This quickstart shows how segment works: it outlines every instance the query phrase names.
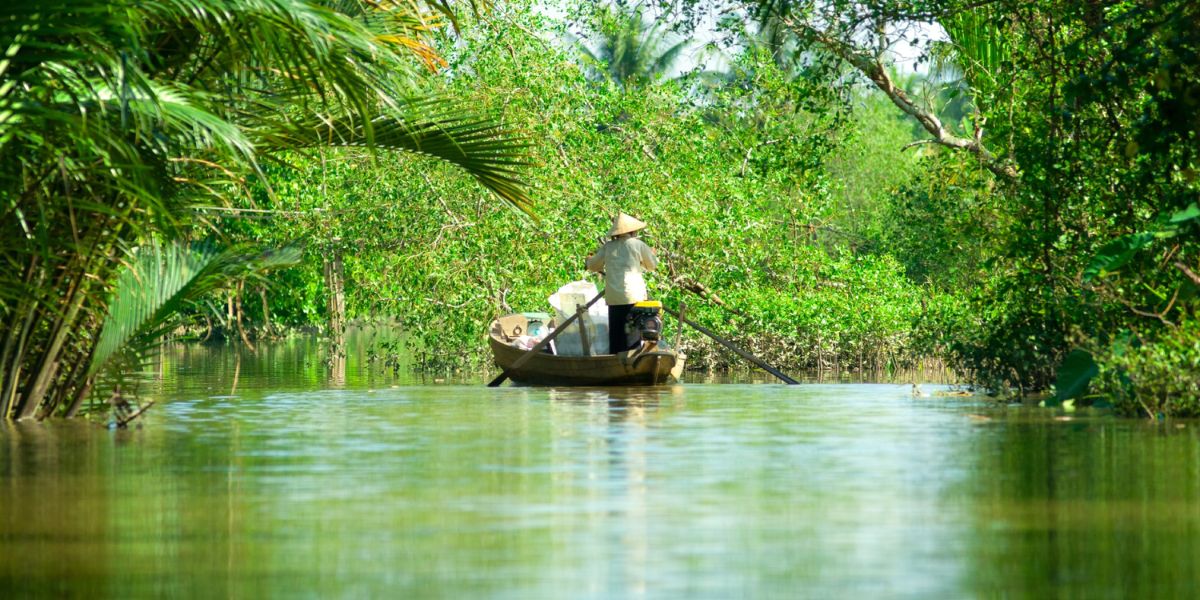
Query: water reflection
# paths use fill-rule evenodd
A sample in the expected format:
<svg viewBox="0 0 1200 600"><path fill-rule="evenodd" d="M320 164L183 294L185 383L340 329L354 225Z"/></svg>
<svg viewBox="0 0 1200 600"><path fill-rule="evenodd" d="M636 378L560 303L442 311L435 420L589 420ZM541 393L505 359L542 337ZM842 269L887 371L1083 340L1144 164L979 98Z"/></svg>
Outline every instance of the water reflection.
<svg viewBox="0 0 1200 600"><path fill-rule="evenodd" d="M588 589L643 596L648 588L652 543L649 521L651 498L647 488L649 427L681 405L683 386L586 389L582 388L557 388L548 390L549 402L566 406L567 410L557 410L552 413L560 430L571 430L582 418L589 436L587 452L580 453L568 437L551 451L572 462L583 456L583 465L588 481L599 482L588 499L598 507L588 520L593 536L602 543L591 551L613 558L588 575Z"/></svg>
<svg viewBox="0 0 1200 600"><path fill-rule="evenodd" d="M205 596L346 596L537 598L919 597L1190 596L1200 552L1200 428L1150 425L1081 412L1069 415L966 398L913 398L906 385L688 385L653 388L578 389L424 385L367 372L353 350L348 353L344 381L335 386L318 348L290 342L252 354L178 348L167 354L157 404L141 430L111 431L81 421L0 426L0 587L7 595Z"/></svg>
<svg viewBox="0 0 1200 600"><path fill-rule="evenodd" d="M1087 588L1112 597L1194 597L1197 571L1200 563L1200 429L1193 423L1158 424L1086 417L1067 421L1036 420L1018 413L1006 414L982 434L976 447L981 474L963 494L972 498L977 531L971 559L985 568L975 569L971 584L978 592L1003 586L1017 596L1042 597L1057 595L1064 588Z"/></svg>

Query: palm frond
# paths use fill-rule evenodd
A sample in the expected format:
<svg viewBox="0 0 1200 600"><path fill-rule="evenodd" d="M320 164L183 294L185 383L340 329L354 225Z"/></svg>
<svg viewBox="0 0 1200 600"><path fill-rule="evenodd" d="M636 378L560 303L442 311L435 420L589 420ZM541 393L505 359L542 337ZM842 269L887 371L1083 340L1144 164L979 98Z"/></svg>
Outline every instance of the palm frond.
<svg viewBox="0 0 1200 600"><path fill-rule="evenodd" d="M965 71L962 65L963 58L952 41L936 41L932 42L926 55L930 62L930 79L950 83L965 80Z"/></svg>
<svg viewBox="0 0 1200 600"><path fill-rule="evenodd" d="M153 243L133 251L125 267L118 276L106 316L89 367L89 373L94 374L106 368L119 356L136 360L157 348L161 337L177 324L175 320L184 308L214 290L232 283L237 278L299 263L301 254L299 248L291 247L276 251L264 251L238 247L219 249L208 246L191 247L183 244L165 244Z"/></svg>
<svg viewBox="0 0 1200 600"><path fill-rule="evenodd" d="M649 71L657 78L665 76L675 64L678 60L682 52L687 49L690 44L690 40L684 39L679 41L662 52L652 63Z"/></svg>
<svg viewBox="0 0 1200 600"><path fill-rule="evenodd" d="M960 69L973 88L980 89L995 85L1006 63L1011 59L1012 47L1001 25L1002 13L990 6L981 6L966 10L958 11L939 20L949 37Z"/></svg>
<svg viewBox="0 0 1200 600"><path fill-rule="evenodd" d="M596 21L589 36L594 47L590 47L586 40L571 39L578 48L583 62L597 73L624 87L654 82L671 70L681 53L689 44L689 40L683 40L666 47L668 35L661 20L648 20L641 8L625 10L612 6L605 6L596 13Z"/></svg>
<svg viewBox="0 0 1200 600"><path fill-rule="evenodd" d="M264 132L260 145L268 151L321 146L358 146L417 153L446 161L459 167L476 179L479 183L533 218L537 218L532 201L521 178L521 168L531 164L527 150L532 145L528 140L489 119L478 117L455 102L441 97L410 102L399 112L382 114L367 122L344 118L317 118L287 124L287 128Z"/></svg>
<svg viewBox="0 0 1200 600"><path fill-rule="evenodd" d="M244 191L240 179L257 171L256 156L263 151L329 145L364 145L423 153L449 161L525 212L533 209L518 172L527 162L527 140L490 119L474 116L443 101L413 102L426 96L426 68L438 62L430 34L463 4L442 0L9 0L0 4L0 266L0 416L50 414L86 385L76 374L58 376L59 365L88 364L94 354L102 365L139 333L131 324L157 315L114 296L114 308L127 325L108 324L102 348L94 329L107 313L106 292L122 278L123 248L140 246L145 240L178 238L194 217L189 206L197 201L228 203ZM181 273L218 267L168 258L163 250L157 262ZM186 285L174 275L168 287ZM169 294L143 300L171 301Z"/></svg>

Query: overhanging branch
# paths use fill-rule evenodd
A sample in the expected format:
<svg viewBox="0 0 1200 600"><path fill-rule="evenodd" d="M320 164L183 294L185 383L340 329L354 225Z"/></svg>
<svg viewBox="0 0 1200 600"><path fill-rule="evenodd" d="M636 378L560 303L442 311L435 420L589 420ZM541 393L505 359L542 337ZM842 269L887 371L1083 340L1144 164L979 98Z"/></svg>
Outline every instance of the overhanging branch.
<svg viewBox="0 0 1200 600"><path fill-rule="evenodd" d="M1015 167L1010 161L998 157L986 148L982 141L982 128L977 124L974 138L959 137L950 132L933 112L919 105L902 89L895 85L883 63L882 55L874 55L816 28L795 19L788 19L784 22L800 37L818 43L862 73L900 109L918 121L925 130L934 137L928 142L968 152L975 156L984 167L1003 179L1014 182L1021 178Z"/></svg>

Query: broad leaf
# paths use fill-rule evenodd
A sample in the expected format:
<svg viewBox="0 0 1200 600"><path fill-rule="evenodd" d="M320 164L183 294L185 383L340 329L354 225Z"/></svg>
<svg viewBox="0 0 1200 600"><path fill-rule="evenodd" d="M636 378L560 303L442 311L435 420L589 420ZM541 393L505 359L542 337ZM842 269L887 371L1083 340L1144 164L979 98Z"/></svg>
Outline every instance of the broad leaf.
<svg viewBox="0 0 1200 600"><path fill-rule="evenodd" d="M1150 232L1139 232L1139 233L1122 236L1105 245L1099 249L1089 265L1083 270L1083 281L1089 281L1107 272L1115 271L1127 263L1141 250L1154 241L1157 236Z"/></svg>
<svg viewBox="0 0 1200 600"><path fill-rule="evenodd" d="M1079 398L1086 394L1090 380L1098 374L1098 367L1090 353L1080 349L1076 349L1069 353L1058 370L1055 384L1056 392L1056 400L1061 401Z"/></svg>
<svg viewBox="0 0 1200 600"><path fill-rule="evenodd" d="M1200 204L1196 203L1193 203L1183 210L1176 213L1171 217L1170 222L1176 224L1181 223L1200 218Z"/></svg>

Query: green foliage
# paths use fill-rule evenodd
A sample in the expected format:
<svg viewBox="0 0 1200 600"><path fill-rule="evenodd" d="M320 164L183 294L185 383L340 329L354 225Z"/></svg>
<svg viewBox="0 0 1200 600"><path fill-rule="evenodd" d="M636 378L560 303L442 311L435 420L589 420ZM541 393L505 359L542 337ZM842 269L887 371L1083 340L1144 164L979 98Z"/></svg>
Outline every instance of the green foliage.
<svg viewBox="0 0 1200 600"><path fill-rule="evenodd" d="M1200 205L1194 203L1170 216L1160 215L1157 225L1153 231L1144 231L1119 237L1099 248L1090 262L1083 272L1083 280L1087 282L1116 271L1128 263L1143 249L1148 247L1157 240L1174 238L1183 233L1191 233L1193 222L1200 221Z"/></svg>
<svg viewBox="0 0 1200 600"><path fill-rule="evenodd" d="M1075 349L1069 353L1058 370L1055 384L1056 400L1061 401L1079 398L1086 394L1089 384L1099 371L1091 353L1081 349Z"/></svg>
<svg viewBox="0 0 1200 600"><path fill-rule="evenodd" d="M465 171L507 202L528 211L530 201L515 172L525 163L524 141L462 104L427 90L424 74L439 61L430 46L435 12L448 4L339 2L335 5L301 0L182 0L170 2L12 0L0 12L0 214L0 376L0 417L46 416L75 403L91 385L86 367L105 312L105 300L127 252L151 239L176 240L189 234L198 205L225 207L246 193L246 183L274 153L330 145L371 145L436 156Z"/></svg>
<svg viewBox="0 0 1200 600"><path fill-rule="evenodd" d="M266 138L263 144L269 149L298 150L320 146L333 147L371 146L375 148L420 154L443 160L462 169L494 193L535 218L532 204L521 182L518 169L529 166L524 154L530 143L503 126L472 116L459 102L449 98L435 97L401 103L392 107L387 115L364 121L349 119L333 119L326 115L310 117L308 121Z"/></svg>
<svg viewBox="0 0 1200 600"><path fill-rule="evenodd" d="M1119 269L1126 264L1141 250L1149 245L1156 239L1154 233L1144 232L1122 236L1106 244L1098 249L1092 260L1082 272L1083 281L1090 281L1098 277L1102 277L1108 273Z"/></svg>
<svg viewBox="0 0 1200 600"><path fill-rule="evenodd" d="M491 228L478 202L432 171L421 195L445 209L444 222L406 221L395 228L410 248L384 257L367 252L352 259L355 311L394 310L426 344L425 363L436 364L449 348L480 347L481 331L463 327L506 308L539 307L555 286L578 275L570 261L587 254L608 213L622 209L650 220L649 241L663 252L665 272L652 278L652 287L675 283L667 302L688 298L697 318L735 330L742 343L782 364L801 366L887 362L935 352L969 377L994 391L1082 393L1083 362L1075 348L1088 348L1100 373L1149 372L1147 364L1123 363L1121 331L1137 330L1144 349L1174 337L1196 315L1197 227L1192 208L1197 193L1196 38L1194 3L1096 6L1056 2L949 3L750 3L805 60L797 71L772 48L748 43L722 84L700 86L687 79L619 94L589 86L574 60L510 30L478 30L451 62L475 74L448 83L487 107L502 101L510 124L548 143L532 151L542 167L535 179L546 205L546 221L534 229L522 220ZM785 29L799 18L825 24L824 33L854 47L877 41L879 22L929 19L930 14L945 26L962 80L922 79L889 71L892 79L958 136L984 138L997 155L1017 168L1009 180L980 167L978 157L930 143L900 150L925 132L886 101L862 97L834 62L828 38ZM677 291L694 283L717 293L733 312ZM554 25L520 15L527 29L546 31ZM716 355L694 346L697 362L718 365ZM1179 349L1146 354L1177 364ZM412 179L416 167L394 165L395 177ZM488 242L468 241L467 230Z"/></svg>
<svg viewBox="0 0 1200 600"><path fill-rule="evenodd" d="M912 323L926 305L943 301L907 281L900 265L888 256L855 250L837 225L839 188L830 175L829 159L862 139L847 134L847 109L824 83L782 71L765 51L740 58L728 83L696 94L690 78L632 91L595 86L569 53L552 51L524 31L552 31L556 24L516 9L493 23L472 29L450 56L450 69L471 74L449 79L444 94L468 97L482 109L503 108L506 126L545 141L529 150L540 167L529 174L539 196L540 223L497 208L445 167L419 159L372 161L348 150L287 158L293 169L268 169L255 205L276 211L269 221L235 221L257 244L292 238L307 239L305 277L320 278L318 264L335 252L346 257L348 310L356 317L399 316L418 367L435 369L476 365L488 359L484 335L489 319L506 310L544 310L549 296L561 285L584 276L582 264L616 210L627 211L652 224L644 235L663 260L659 271L648 276L652 294L672 305L687 301L691 315L775 362L793 368L879 368L913 362L922 351L909 343ZM685 339L695 366L731 367L728 354L691 334ZM683 290L699 286L716 293L728 309ZM522 29L503 26L508 19L519 20Z"/></svg>
<svg viewBox="0 0 1200 600"><path fill-rule="evenodd" d="M937 42L931 47L936 69L943 72L958 70L974 92L984 95L1004 88L1003 74L1012 67L1013 39L1008 31L1010 18L1006 12L991 5L983 5L949 12L938 20L950 38L948 42Z"/></svg>
<svg viewBox="0 0 1200 600"><path fill-rule="evenodd" d="M1155 339L1137 340L1133 343L1115 344L1100 356L1100 372L1096 385L1098 391L1111 398L1116 410L1127 415L1142 415L1150 417L1200 417L1200 320L1190 319L1177 326L1163 329Z"/></svg>
<svg viewBox="0 0 1200 600"><path fill-rule="evenodd" d="M345 261L349 311L357 317L399 316L421 367L436 368L483 362L483 329L491 316L512 309L540 309L557 286L582 276L582 263L612 213L622 209L651 223L645 237L664 259L650 286L668 305L687 301L696 320L719 327L762 356L789 367L898 365L933 353L996 393L1056 390L1065 397L1100 390L1147 414L1188 414L1200 287L1200 73L1200 4L1183 0L1138 4L944 0L903 3L748 0L743 7L755 25L723 28L741 37L726 76L665 78L687 43L639 10L602 9L593 14L591 61L581 66L576 49L555 46L565 30L530 4L499 7L495 19L453 37L428 34L444 4L393 11L371 3L330 6L266 0L222 3L188 0L171 4L10 2L0 22L7 57L0 67L0 258L10 267L0 273L0 414L44 414L82 387L86 368L62 374L54 364L87 363L121 259L147 240L198 237L272 248L303 240L303 264L277 272L265 306L286 324L316 324L326 320L325 266ZM908 76L875 61L894 24L932 19L950 36L933 54L955 65L963 78ZM689 340L695 365L727 365L704 341ZM892 91L891 100L865 96L851 70ZM146 315L114 301L127 338ZM697 22L699 0L672 4ZM923 138L937 130L954 134L940 145ZM520 179L527 165L538 205ZM596 85L597 70L617 85Z"/></svg>
<svg viewBox="0 0 1200 600"><path fill-rule="evenodd" d="M228 286L234 281L275 269L296 264L300 258L299 249L287 248L277 251L263 251L237 247L221 249L208 246L151 243L134 251L117 277L112 296L107 305L107 313L92 355L88 372L92 375L106 369L119 376L122 370L141 365L160 345L164 335L179 325L184 309L202 299L213 290Z"/></svg>
<svg viewBox="0 0 1200 600"><path fill-rule="evenodd" d="M836 225L878 243L893 243L882 231L893 226L893 219L881 216L877 211L887 209L893 196L899 193L902 187L921 184L913 180L927 170L924 160L936 154L928 147L922 146L901 150L914 140L913 124L888 101L878 94L859 94L844 133L846 139L826 163L833 189L835 201L840 210L833 216ZM931 187L943 181L939 175L923 179ZM953 195L945 194L946 199L953 199ZM936 217L949 216L939 212Z"/></svg>
<svg viewBox="0 0 1200 600"><path fill-rule="evenodd" d="M992 182L985 172L972 184L951 187L941 183L955 172L947 161L969 167L973 161L959 153L928 164L936 169L888 200L882 236L914 276L927 276L932 284L966 290L971 306L964 321L942 323L941 344L956 367L997 391L1029 392L1049 388L1073 345L1092 348L1102 369L1116 331L1138 329L1150 340L1194 315L1198 304L1186 270L1200 259L1195 226L1185 215L1196 194L1196 125L1192 90L1200 80L1186 65L1198 47L1196 28L1183 25L1197 15L1194 3L1170 2L1152 6L1084 6L1073 2L993 3L983 7L949 1L912 8L933 11L949 33L965 69L978 68L968 80L992 145L1015 159L1021 177L1011 182ZM973 243L961 248L944 242L949 239L970 239ZM906 9L891 7L891 17L901 19Z"/></svg>
<svg viewBox="0 0 1200 600"><path fill-rule="evenodd" d="M615 5L603 4L597 6L592 13L587 15L589 34L576 44L586 63L593 72L623 88L636 87L657 82L669 76L683 52L689 44L689 40L673 37L666 23L660 20L649 20L641 7L625 8Z"/></svg>
<svg viewBox="0 0 1200 600"><path fill-rule="evenodd" d="M1001 199L990 188L988 179L975 167L942 150L930 149L910 170L922 169L920 176L913 175L885 192L868 214L866 232L880 248L892 254L904 264L908 276L914 280L963 295L978 287L989 278L988 263L996 258L999 242L994 232L1011 219L1004 212Z"/></svg>

